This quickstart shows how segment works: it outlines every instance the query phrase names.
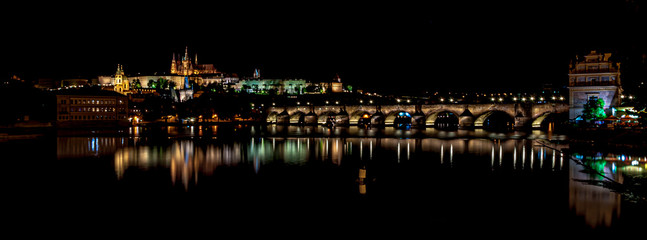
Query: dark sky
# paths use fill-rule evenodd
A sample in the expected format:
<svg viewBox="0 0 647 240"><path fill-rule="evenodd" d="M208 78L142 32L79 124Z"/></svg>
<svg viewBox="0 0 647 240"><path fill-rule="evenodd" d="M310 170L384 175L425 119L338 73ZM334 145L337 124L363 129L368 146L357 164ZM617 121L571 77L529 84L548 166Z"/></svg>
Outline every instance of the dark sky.
<svg viewBox="0 0 647 240"><path fill-rule="evenodd" d="M449 1L423 5L417 4L371 3L353 5L324 2L308 4L292 3L283 5L248 3L214 5L201 3L137 6L114 2L109 4L80 6L60 4L13 7L2 16L3 38L8 39L3 52L8 74L16 73L25 77L91 77L115 72L116 64L123 64L127 73L147 73L168 71L172 52L182 53L187 45L191 54L197 53L200 63L213 63L219 70L249 76L255 68L260 68L265 78L304 78L315 81L330 80L338 73L343 80L360 88L372 88L391 90L417 90L441 87L480 88L485 87L538 87L542 83L565 84L569 59L575 54L595 49L625 52L644 51L646 40L640 36L645 28L643 3L631 1L517 1L505 4L486 1Z"/></svg>

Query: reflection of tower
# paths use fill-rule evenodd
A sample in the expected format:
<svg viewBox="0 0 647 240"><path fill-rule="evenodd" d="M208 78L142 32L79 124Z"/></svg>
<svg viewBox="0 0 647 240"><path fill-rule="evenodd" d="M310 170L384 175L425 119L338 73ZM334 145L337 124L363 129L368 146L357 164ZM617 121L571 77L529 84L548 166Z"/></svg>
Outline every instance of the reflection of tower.
<svg viewBox="0 0 647 240"><path fill-rule="evenodd" d="M364 165L363 167L359 169L359 175L358 173L359 183L359 193L362 194L366 194L366 168Z"/></svg>

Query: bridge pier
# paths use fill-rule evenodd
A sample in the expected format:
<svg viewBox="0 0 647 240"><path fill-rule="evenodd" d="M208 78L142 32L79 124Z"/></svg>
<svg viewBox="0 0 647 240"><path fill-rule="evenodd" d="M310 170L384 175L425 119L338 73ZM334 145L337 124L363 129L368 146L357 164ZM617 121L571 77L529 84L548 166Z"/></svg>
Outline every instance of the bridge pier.
<svg viewBox="0 0 647 240"><path fill-rule="evenodd" d="M276 117L276 123L279 124L285 125L290 124L290 117L289 113L285 110L283 112L279 113Z"/></svg>
<svg viewBox="0 0 647 240"><path fill-rule="evenodd" d="M475 121L473 114L466 108L459 116L459 129L473 129L474 127L474 119Z"/></svg>

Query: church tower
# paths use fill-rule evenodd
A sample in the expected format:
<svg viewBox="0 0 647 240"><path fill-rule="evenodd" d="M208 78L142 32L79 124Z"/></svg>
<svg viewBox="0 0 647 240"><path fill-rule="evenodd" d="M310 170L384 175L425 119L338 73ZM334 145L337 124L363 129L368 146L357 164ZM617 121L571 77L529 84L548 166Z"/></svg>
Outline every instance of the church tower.
<svg viewBox="0 0 647 240"><path fill-rule="evenodd" d="M191 63L190 65L190 60L188 54L188 45L185 49L185 53L183 58L182 59L182 75L186 76L189 75L190 71Z"/></svg>
<svg viewBox="0 0 647 240"><path fill-rule="evenodd" d="M127 79L124 74L123 67L122 65L118 64L117 66L117 70L114 77L114 91L118 92L122 94L125 92L129 91L129 83Z"/></svg>
<svg viewBox="0 0 647 240"><path fill-rule="evenodd" d="M177 62L175 57L175 53L173 53L171 65L171 68L170 73L173 74L177 74Z"/></svg>

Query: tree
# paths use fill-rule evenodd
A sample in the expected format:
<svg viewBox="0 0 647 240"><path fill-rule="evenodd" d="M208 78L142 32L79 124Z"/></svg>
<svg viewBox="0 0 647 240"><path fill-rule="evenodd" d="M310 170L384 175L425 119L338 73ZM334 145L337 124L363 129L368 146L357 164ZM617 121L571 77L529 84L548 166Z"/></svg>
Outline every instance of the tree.
<svg viewBox="0 0 647 240"><path fill-rule="evenodd" d="M602 120L602 119L606 118L606 114L604 111L604 107L605 101L601 98L591 98L584 106L584 108L582 114L582 118L585 120Z"/></svg>
<svg viewBox="0 0 647 240"><path fill-rule="evenodd" d="M156 88L156 84L157 85L155 80L150 79L147 84L148 88Z"/></svg>
<svg viewBox="0 0 647 240"><path fill-rule="evenodd" d="M134 88L142 88L142 87L141 83L139 79L135 79L133 83Z"/></svg>

